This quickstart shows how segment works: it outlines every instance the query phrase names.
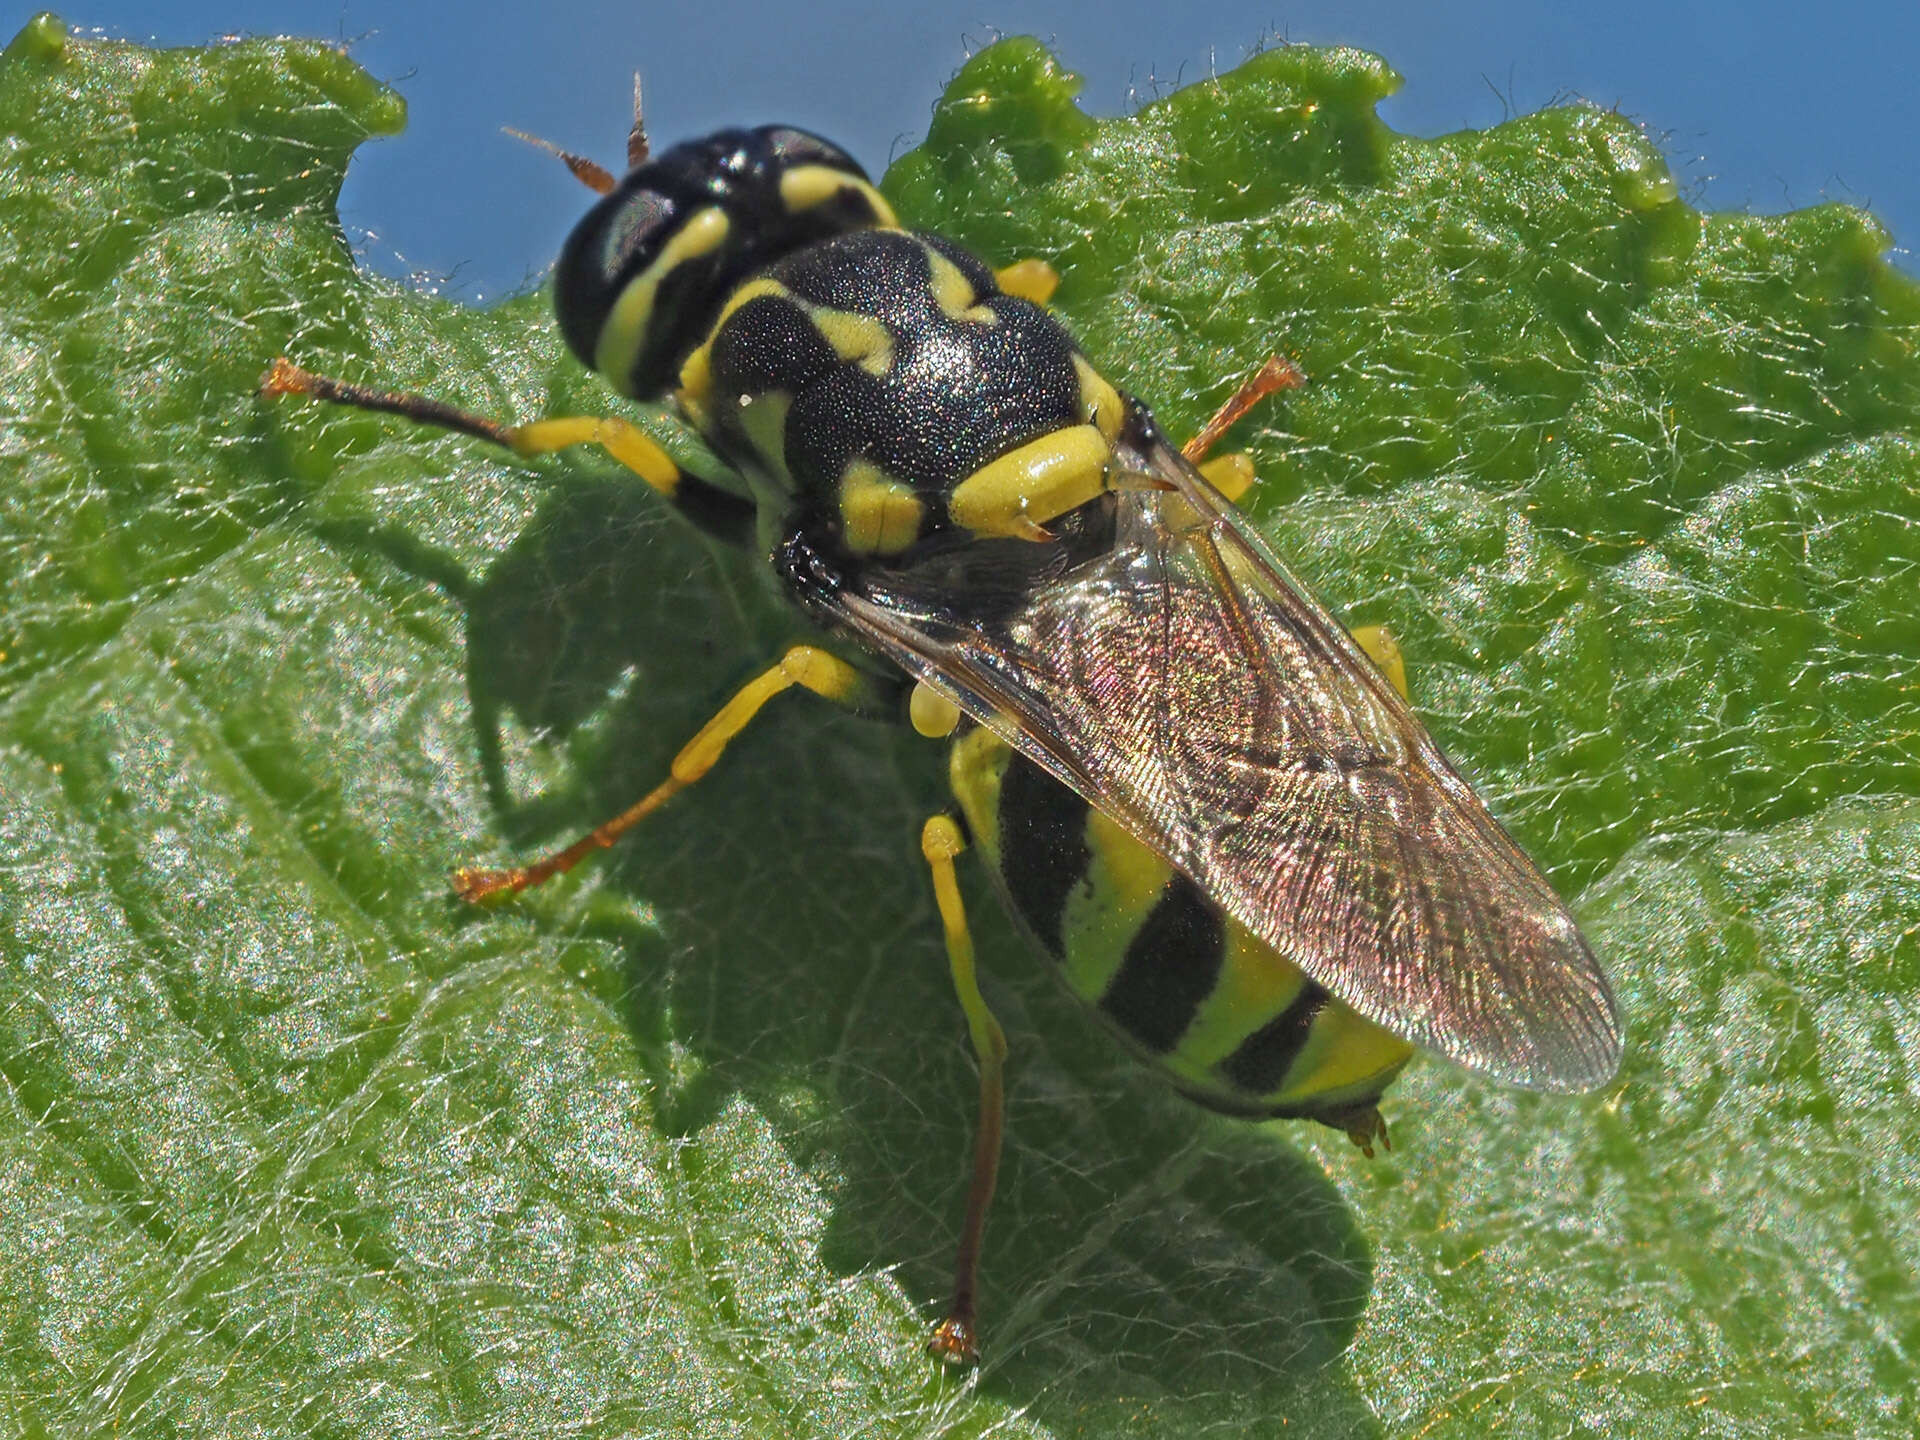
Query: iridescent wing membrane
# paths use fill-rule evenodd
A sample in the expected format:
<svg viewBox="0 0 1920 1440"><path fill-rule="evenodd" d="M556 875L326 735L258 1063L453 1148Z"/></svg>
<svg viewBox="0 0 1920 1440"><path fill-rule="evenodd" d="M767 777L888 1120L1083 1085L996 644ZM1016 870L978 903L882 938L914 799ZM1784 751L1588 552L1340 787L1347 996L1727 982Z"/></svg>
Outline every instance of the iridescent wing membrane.
<svg viewBox="0 0 1920 1440"><path fill-rule="evenodd" d="M1614 1074L1620 1053L1618 1017L1606 979L1563 903L1445 758L1411 710L1336 621L1293 580L1235 509L1155 433L1122 458L1134 476L1095 505L1111 507L1111 543L1102 517L1097 543L990 541L851 580L826 600L845 622L1165 856L1237 920L1351 1007L1419 1045L1508 1083L1548 1090L1588 1090ZM957 585L954 554L996 555ZM993 583L996 564L1022 571Z"/></svg>

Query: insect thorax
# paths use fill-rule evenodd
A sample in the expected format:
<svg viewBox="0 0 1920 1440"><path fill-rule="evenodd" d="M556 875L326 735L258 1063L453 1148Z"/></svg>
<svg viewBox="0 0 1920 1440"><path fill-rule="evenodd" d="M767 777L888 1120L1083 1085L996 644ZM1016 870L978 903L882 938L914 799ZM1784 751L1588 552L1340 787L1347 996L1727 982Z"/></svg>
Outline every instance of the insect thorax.
<svg viewBox="0 0 1920 1440"><path fill-rule="evenodd" d="M1085 424L1093 407L1104 404L1117 422L1121 400L1092 372L1061 325L1038 304L1000 292L991 271L974 256L938 238L891 230L863 230L835 237L786 257L742 285L728 301L709 340L683 366L679 403L727 459L764 486L762 497L832 532L852 555L892 557L953 523L948 503L958 487L994 459L1042 437Z"/></svg>
<svg viewBox="0 0 1920 1440"><path fill-rule="evenodd" d="M1059 322L1032 300L1003 292L987 265L950 242L901 230L891 208L850 156L820 137L778 126L725 131L675 147L633 169L574 229L555 272L555 307L570 348L625 394L646 400L672 395L687 418L752 486L765 518L803 533L822 555L883 562L957 526L962 536L1035 540L1048 523L1104 493L1113 446L1134 407L1090 367Z"/></svg>

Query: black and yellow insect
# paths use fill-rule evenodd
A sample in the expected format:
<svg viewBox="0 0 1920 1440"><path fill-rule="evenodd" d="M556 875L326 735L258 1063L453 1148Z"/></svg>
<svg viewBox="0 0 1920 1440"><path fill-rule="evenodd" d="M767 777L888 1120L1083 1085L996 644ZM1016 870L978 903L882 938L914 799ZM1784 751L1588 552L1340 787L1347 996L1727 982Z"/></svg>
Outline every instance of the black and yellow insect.
<svg viewBox="0 0 1920 1440"><path fill-rule="evenodd" d="M733 472L717 482L685 473L644 433L620 419L565 417L507 427L413 396L366 390L276 362L264 388L392 411L535 454L598 442L699 527L760 551L823 641L797 645L720 709L640 803L568 848L517 870L460 872L455 887L475 901L518 890L574 865L702 776L768 700L794 685L855 708L898 705L923 735L949 739L954 813L929 819L922 836L957 988L980 1062L980 1128L952 1301L931 1348L952 1362L975 1356L975 1265L1000 1153L1004 1038L980 991L953 861L971 843L984 855L1010 910L1085 1003L1195 1101L1232 1114L1311 1118L1344 1130L1365 1149L1386 1135L1376 1102L1417 1046L1513 1084L1561 1092L1595 1087L1616 1069L1620 1028L1606 980L1566 909L1431 741L1405 702L1390 641L1363 636L1375 659L1290 577L1232 505L1251 473L1238 456L1196 468L1203 449L1254 399L1299 377L1275 361L1183 453L1165 440L1145 406L1104 379L1046 308L1053 272L1032 261L997 272L949 241L905 229L856 163L819 137L786 127L724 131L650 157L637 120L624 179L563 156L603 197L570 236L554 275L558 321L573 352L628 396L669 399Z"/></svg>

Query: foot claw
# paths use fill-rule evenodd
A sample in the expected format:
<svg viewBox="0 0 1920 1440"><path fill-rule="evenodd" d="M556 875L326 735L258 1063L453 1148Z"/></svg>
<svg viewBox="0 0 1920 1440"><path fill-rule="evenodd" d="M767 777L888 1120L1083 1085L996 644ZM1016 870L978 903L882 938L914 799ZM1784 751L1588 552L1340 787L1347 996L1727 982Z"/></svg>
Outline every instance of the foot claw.
<svg viewBox="0 0 1920 1440"><path fill-rule="evenodd" d="M455 871L450 878L451 888L460 899L471 904L482 904L515 892L525 886L525 872L518 869L502 870L464 867Z"/></svg>
<svg viewBox="0 0 1920 1440"><path fill-rule="evenodd" d="M980 1357L971 1322L950 1316L939 1324L927 1344L927 1352L952 1369L968 1369L977 1365Z"/></svg>

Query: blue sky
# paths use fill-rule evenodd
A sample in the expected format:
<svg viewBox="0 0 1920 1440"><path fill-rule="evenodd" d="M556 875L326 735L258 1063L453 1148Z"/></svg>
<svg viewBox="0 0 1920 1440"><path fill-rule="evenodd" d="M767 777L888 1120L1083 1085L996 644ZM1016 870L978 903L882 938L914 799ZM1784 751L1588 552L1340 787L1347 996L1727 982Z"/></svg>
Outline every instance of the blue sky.
<svg viewBox="0 0 1920 1440"><path fill-rule="evenodd" d="M456 5L374 0L68 0L67 22L119 38L185 45L227 34L297 33L344 41L361 64L407 96L412 117L405 135L363 148L343 194L344 219L374 266L440 279L450 294L477 301L520 287L541 275L587 196L555 163L499 133L508 123L615 164L622 153L632 70L643 71L651 127L659 143L728 123L791 120L836 138L876 171L922 135L930 104L971 49L1001 33L1035 33L1087 81L1082 103L1095 113L1118 113L1162 87L1231 66L1262 36L1363 46L1385 56L1406 82L1381 113L1396 129L1424 136L1497 123L1509 106L1528 111L1569 93L1620 108L1660 141L1688 193L1705 206L1775 212L1831 198L1869 206L1892 230L1895 242L1920 251L1920 84L1920 4L1871 0L1814 7L1763 0L1617 0L1605 6L1517 0L1296 0L1213 0L1202 7L1118 0L1096 6L1025 0L968 0L964 9L836 0L800 5L711 0L703 6L584 0ZM1898 250L1895 261L1920 274L1914 255Z"/></svg>

